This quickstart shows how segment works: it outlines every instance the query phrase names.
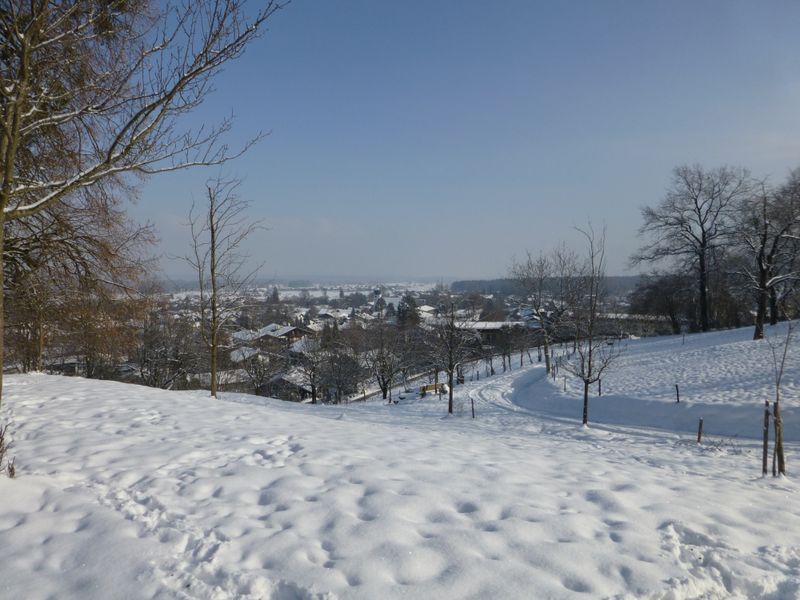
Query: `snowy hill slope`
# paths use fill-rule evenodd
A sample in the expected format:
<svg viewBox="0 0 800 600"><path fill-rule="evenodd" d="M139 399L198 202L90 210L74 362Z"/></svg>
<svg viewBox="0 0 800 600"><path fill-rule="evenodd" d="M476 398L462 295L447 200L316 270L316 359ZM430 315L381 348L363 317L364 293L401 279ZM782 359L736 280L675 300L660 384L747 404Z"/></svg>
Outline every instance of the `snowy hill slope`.
<svg viewBox="0 0 800 600"><path fill-rule="evenodd" d="M709 434L760 439L764 400L774 400L774 382L772 354L768 340L752 341L752 327L713 333L624 341L619 359L602 379L602 397L596 397L597 387L591 387L590 421L649 427L686 432L697 431L699 417L704 419L704 430ZM580 418L582 403L582 382L566 375L566 393L563 389L566 371L562 369L553 385L541 386L542 372L536 369L515 381L514 393L505 396L516 404L537 413L573 418ZM800 336L796 332L791 339L782 385L783 410L782 415L785 425L785 439L800 441ZM787 328L784 324L768 329L769 340L781 351ZM676 383L680 390L680 404L676 403Z"/></svg>
<svg viewBox="0 0 800 600"><path fill-rule="evenodd" d="M444 404L433 398L392 406L375 403L345 407L302 406L242 395L214 401L199 393L173 393L114 383L36 375L9 377L2 414L10 422L19 478L0 482L0 598L271 598L763 598L800 598L800 512L795 479L761 479L757 441L712 441L698 448L690 435L651 428L677 422L663 420L638 430L627 420L585 429L577 426L576 391L546 381L538 364L457 388L461 407L476 398L479 418L445 417ZM718 372L739 372L737 383L758 407L763 379L745 377L735 357L754 351L742 331L687 337L685 349L697 353L698 373L686 405L746 410L746 395L726 395L708 382L725 380ZM612 422L642 399L674 409L669 393L657 394L655 380L639 377L636 370L660 372L665 385L671 381L667 346L682 343L672 338L631 342L615 379L608 375L609 397L592 398L591 412ZM798 447L788 444L789 470L793 473ZM795 387L799 375L794 365L788 378Z"/></svg>

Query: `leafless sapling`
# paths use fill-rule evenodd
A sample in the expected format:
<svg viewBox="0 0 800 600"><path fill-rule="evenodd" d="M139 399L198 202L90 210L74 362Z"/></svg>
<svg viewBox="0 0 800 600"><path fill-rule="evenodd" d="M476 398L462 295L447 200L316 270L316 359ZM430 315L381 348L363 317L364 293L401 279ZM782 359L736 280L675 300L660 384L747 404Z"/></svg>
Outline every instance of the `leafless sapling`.
<svg viewBox="0 0 800 600"><path fill-rule="evenodd" d="M576 295L576 301L572 309L574 328L574 354L572 358L563 362L563 368L583 381L583 401L582 424L588 426L589 410L589 386L598 381L609 368L620 353L618 345L609 345L601 330L603 302L606 296L605 277L605 229L599 236L590 225L586 228L578 230L586 240L587 254L578 277L580 294Z"/></svg>
<svg viewBox="0 0 800 600"><path fill-rule="evenodd" d="M192 242L192 253L182 259L193 269L197 277L199 292L200 332L209 357L210 389L212 398L217 396L219 354L223 344L223 329L242 307L247 290L252 284L259 267L250 265L244 246L246 239L255 232L263 228L260 221L252 221L247 214L249 203L237 196L239 181L217 179L208 183L206 189L206 200L201 209L193 203L189 218Z"/></svg>

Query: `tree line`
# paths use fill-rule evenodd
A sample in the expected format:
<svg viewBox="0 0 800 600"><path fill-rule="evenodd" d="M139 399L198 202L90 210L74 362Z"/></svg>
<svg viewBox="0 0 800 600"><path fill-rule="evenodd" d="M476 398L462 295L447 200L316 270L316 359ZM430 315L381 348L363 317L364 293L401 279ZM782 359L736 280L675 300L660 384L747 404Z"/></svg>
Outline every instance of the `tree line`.
<svg viewBox="0 0 800 600"><path fill-rule="evenodd" d="M641 210L643 223L639 231L644 242L631 259L631 266L648 265L664 266L643 279L631 297L631 312L667 316L676 334L685 325L691 331L707 331L712 328L731 327L754 324L754 339L763 339L765 324L797 316L797 283L800 276L800 169L793 170L780 184L754 177L747 169L727 166L709 169L699 165L675 167L667 193L660 202Z"/></svg>

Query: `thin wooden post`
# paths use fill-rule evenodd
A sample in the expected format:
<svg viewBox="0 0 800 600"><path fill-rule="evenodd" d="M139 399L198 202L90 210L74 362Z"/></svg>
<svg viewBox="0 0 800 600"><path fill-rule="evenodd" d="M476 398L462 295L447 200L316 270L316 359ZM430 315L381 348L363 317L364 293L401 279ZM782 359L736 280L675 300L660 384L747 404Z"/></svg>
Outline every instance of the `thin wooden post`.
<svg viewBox="0 0 800 600"><path fill-rule="evenodd" d="M762 476L766 476L768 473L768 461L769 429L770 410L769 409L770 402L765 400L765 405L763 429L763 441L762 464Z"/></svg>
<svg viewBox="0 0 800 600"><path fill-rule="evenodd" d="M474 398L471 398L471 404L472 414L472 418L475 419L475 409Z"/></svg>
<svg viewBox="0 0 800 600"><path fill-rule="evenodd" d="M697 437L697 444L700 444L701 442L703 430L703 419L702 416L699 420L698 432Z"/></svg>
<svg viewBox="0 0 800 600"><path fill-rule="evenodd" d="M602 386L601 379L598 379L598 396L602 396Z"/></svg>
<svg viewBox="0 0 800 600"><path fill-rule="evenodd" d="M676 402L679 403L680 403L680 399L679 388L678 384L675 384L676 394Z"/></svg>

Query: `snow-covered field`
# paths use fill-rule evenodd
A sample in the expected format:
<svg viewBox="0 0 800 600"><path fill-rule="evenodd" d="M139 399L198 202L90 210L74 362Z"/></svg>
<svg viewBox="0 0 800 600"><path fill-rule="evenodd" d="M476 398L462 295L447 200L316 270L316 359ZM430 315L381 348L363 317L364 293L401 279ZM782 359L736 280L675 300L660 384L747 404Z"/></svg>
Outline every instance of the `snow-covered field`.
<svg viewBox="0 0 800 600"><path fill-rule="evenodd" d="M579 427L579 388L573 381L547 380L538 364L457 387L458 416L446 417L445 404L432 397L386 406L379 402L341 407L294 405L240 394L213 401L202 394L166 392L122 384L37 375L7 377L2 420L9 421L18 468L17 480L0 479L0 599L232 598L308 599L315 598L800 598L800 508L795 478L797 443L788 444L789 478L761 478L758 439L764 399L771 397L767 344L749 341L750 329L698 336L631 341L616 369L603 380L604 397L591 399L589 430ZM787 438L799 440L796 391L800 385L800 344L792 344L784 394ZM698 447L693 434L697 416L704 416L711 437ZM674 403L674 383L681 384L681 405ZM470 400L475 400L478 419L470 419Z"/></svg>

